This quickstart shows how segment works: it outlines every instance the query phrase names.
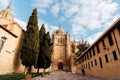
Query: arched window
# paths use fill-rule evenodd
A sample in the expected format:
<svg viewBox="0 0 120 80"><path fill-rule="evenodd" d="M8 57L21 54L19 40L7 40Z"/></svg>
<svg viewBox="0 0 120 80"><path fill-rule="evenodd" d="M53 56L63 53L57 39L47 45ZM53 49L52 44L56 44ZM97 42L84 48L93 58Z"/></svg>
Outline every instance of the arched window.
<svg viewBox="0 0 120 80"><path fill-rule="evenodd" d="M0 53L2 49L5 41L7 39L4 35L2 38L1 36L0 43Z"/></svg>

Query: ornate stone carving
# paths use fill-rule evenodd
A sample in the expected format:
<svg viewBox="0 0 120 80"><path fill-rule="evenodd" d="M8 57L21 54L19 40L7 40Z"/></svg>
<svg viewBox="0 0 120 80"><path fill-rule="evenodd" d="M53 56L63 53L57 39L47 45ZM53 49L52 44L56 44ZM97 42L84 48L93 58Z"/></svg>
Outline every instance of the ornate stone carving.
<svg viewBox="0 0 120 80"><path fill-rule="evenodd" d="M5 8L7 9L3 9L0 13L0 18L2 18L6 19L10 21L13 21L14 20L11 10L11 5L10 4Z"/></svg>

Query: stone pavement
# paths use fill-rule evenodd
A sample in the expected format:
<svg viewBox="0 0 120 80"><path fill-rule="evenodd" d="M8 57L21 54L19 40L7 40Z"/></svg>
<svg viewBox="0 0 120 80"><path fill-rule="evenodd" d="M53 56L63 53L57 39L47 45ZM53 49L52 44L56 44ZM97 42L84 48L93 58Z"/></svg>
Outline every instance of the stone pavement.
<svg viewBox="0 0 120 80"><path fill-rule="evenodd" d="M113 80L111 79L105 79L97 77L87 76L80 75L74 74L70 72L60 71L55 71L53 72L52 72L48 75L43 76L45 77L36 77L32 79L29 80Z"/></svg>

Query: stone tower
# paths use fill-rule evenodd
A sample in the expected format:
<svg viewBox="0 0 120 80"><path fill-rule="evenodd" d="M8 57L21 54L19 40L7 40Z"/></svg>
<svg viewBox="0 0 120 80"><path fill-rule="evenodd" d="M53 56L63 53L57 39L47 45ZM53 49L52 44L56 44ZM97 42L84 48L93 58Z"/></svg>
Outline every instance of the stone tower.
<svg viewBox="0 0 120 80"><path fill-rule="evenodd" d="M70 47L71 49L71 44L70 37L69 33L66 32L66 34L61 28L60 26L59 29L53 33L52 37L53 45L53 52L52 59L51 70L58 70L59 69L69 71L71 70L71 64L70 66L71 63L70 58L71 54L71 50Z"/></svg>

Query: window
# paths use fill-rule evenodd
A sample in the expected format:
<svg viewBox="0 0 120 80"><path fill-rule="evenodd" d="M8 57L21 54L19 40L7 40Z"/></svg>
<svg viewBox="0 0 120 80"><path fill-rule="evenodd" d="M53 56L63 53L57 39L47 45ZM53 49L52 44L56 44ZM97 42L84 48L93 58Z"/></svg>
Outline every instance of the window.
<svg viewBox="0 0 120 80"><path fill-rule="evenodd" d="M88 65L90 71L90 63L88 61Z"/></svg>
<svg viewBox="0 0 120 80"><path fill-rule="evenodd" d="M98 44L96 45L97 51L99 54L100 52Z"/></svg>
<svg viewBox="0 0 120 80"><path fill-rule="evenodd" d="M103 67L102 62L101 56L100 58L99 56L100 67L102 68Z"/></svg>
<svg viewBox="0 0 120 80"><path fill-rule="evenodd" d="M86 69L87 67L87 62L86 64Z"/></svg>
<svg viewBox="0 0 120 80"><path fill-rule="evenodd" d="M103 47L105 50L105 44L103 38L102 41Z"/></svg>
<svg viewBox="0 0 120 80"><path fill-rule="evenodd" d="M91 65L93 68L93 61L91 61Z"/></svg>
<svg viewBox="0 0 120 80"><path fill-rule="evenodd" d="M111 47L113 44L113 42L112 37L110 32L108 35L108 40Z"/></svg>
<svg viewBox="0 0 120 80"><path fill-rule="evenodd" d="M60 40L60 45L62 42L62 37Z"/></svg>
<svg viewBox="0 0 120 80"><path fill-rule="evenodd" d="M117 56L116 51L111 52L113 53L114 60L118 60Z"/></svg>
<svg viewBox="0 0 120 80"><path fill-rule="evenodd" d="M87 54L85 54L85 62L87 59Z"/></svg>
<svg viewBox="0 0 120 80"><path fill-rule="evenodd" d="M0 40L0 52L3 46L3 42L4 41Z"/></svg>
<svg viewBox="0 0 120 80"><path fill-rule="evenodd" d="M89 56L87 51L87 59L89 59Z"/></svg>
<svg viewBox="0 0 120 80"><path fill-rule="evenodd" d="M90 55L90 59L92 57L91 50L89 51Z"/></svg>
<svg viewBox="0 0 120 80"><path fill-rule="evenodd" d="M120 26L116 27L118 28L119 36L120 34Z"/></svg>
<svg viewBox="0 0 120 80"><path fill-rule="evenodd" d="M94 46L92 50L93 52L94 57L95 55Z"/></svg>
<svg viewBox="0 0 120 80"><path fill-rule="evenodd" d="M105 57L106 63L110 62L108 61L108 57L106 53Z"/></svg>
<svg viewBox="0 0 120 80"><path fill-rule="evenodd" d="M97 62L95 58L94 62L95 60L95 64L97 67Z"/></svg>
<svg viewBox="0 0 120 80"><path fill-rule="evenodd" d="M0 53L2 49L7 38L4 36L2 36L0 40Z"/></svg>
<svg viewBox="0 0 120 80"><path fill-rule="evenodd" d="M86 61L86 55L84 55L84 61Z"/></svg>

